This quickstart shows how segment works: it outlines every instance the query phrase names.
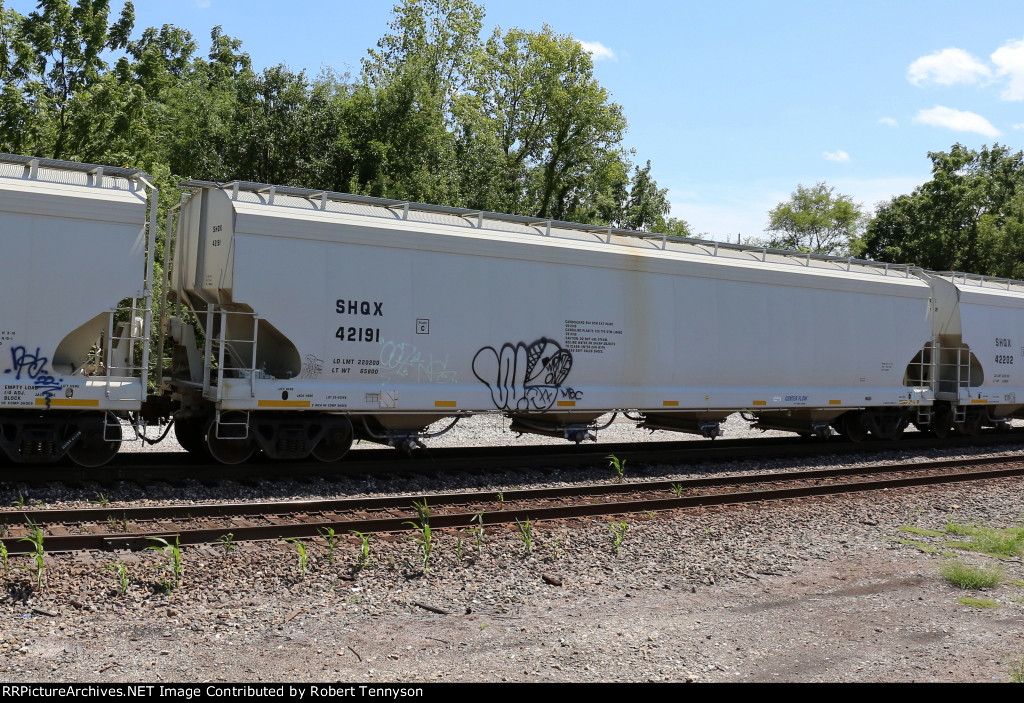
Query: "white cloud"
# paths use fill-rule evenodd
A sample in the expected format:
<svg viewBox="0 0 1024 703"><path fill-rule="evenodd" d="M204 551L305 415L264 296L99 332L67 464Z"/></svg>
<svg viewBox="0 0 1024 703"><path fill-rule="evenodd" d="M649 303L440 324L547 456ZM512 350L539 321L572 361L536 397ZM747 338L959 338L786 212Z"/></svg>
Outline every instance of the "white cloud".
<svg viewBox="0 0 1024 703"><path fill-rule="evenodd" d="M1024 100L1024 39L1008 42L994 52L991 56L991 60L997 67L997 75L1009 78L1009 85L1001 92L1001 97L1005 100L1015 101Z"/></svg>
<svg viewBox="0 0 1024 703"><path fill-rule="evenodd" d="M198 8L203 9L209 8L211 4L211 0L195 0L195 3Z"/></svg>
<svg viewBox="0 0 1024 703"><path fill-rule="evenodd" d="M919 111L913 121L933 126L944 127L956 131L974 132L989 137L995 137L1001 134L989 121L980 115L967 111L962 111L938 105L933 108Z"/></svg>
<svg viewBox="0 0 1024 703"><path fill-rule="evenodd" d="M1024 123L1017 123L1012 126L1014 130L1019 130L1024 129Z"/></svg>
<svg viewBox="0 0 1024 703"><path fill-rule="evenodd" d="M893 127L898 127L898 123L895 119L888 117L884 117L878 120L879 125L880 124Z"/></svg>
<svg viewBox="0 0 1024 703"><path fill-rule="evenodd" d="M907 80L916 85L933 82L945 85L952 85L958 83L974 83L980 79L991 76L991 70L983 63L962 49L947 48L916 60L908 67Z"/></svg>
<svg viewBox="0 0 1024 703"><path fill-rule="evenodd" d="M594 61L598 61L606 59L616 61L617 57L616 53L612 50L599 42L594 42L580 41L582 48L592 56Z"/></svg>
<svg viewBox="0 0 1024 703"><path fill-rule="evenodd" d="M848 153L842 150L839 150L835 152L823 152L823 158L830 161L841 162L850 162L850 157Z"/></svg>

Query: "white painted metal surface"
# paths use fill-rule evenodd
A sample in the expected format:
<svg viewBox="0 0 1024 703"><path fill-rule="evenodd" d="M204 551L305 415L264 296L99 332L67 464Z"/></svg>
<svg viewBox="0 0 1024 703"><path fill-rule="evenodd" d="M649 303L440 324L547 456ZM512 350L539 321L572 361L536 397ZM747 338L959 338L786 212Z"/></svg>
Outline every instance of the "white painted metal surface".
<svg viewBox="0 0 1024 703"><path fill-rule="evenodd" d="M137 171L115 169L0 155L0 298L5 302L0 308L0 408L137 409L145 394L137 363L119 361L117 354L99 359L90 353L101 336L109 336L112 312L124 298L144 298L147 196Z"/></svg>
<svg viewBox="0 0 1024 703"><path fill-rule="evenodd" d="M201 188L181 209L176 284L201 312L209 305L234 311L239 323L228 327L241 359L251 358L252 328L260 330L255 368L219 382L215 398L223 409L303 408L383 415L388 413L440 415L466 411L594 413L620 407L654 411L808 408L837 409L930 403L930 391L903 386L907 365L932 337L928 284L909 269L698 242L629 237L619 233L457 213L422 211L275 192L236 192L230 186Z"/></svg>
<svg viewBox="0 0 1024 703"><path fill-rule="evenodd" d="M978 360L983 370L983 379L980 385L961 389L961 404L998 406L997 415L1004 415L1024 404L1024 286L1003 281L978 277L953 276L953 280L961 294L959 303L963 341Z"/></svg>

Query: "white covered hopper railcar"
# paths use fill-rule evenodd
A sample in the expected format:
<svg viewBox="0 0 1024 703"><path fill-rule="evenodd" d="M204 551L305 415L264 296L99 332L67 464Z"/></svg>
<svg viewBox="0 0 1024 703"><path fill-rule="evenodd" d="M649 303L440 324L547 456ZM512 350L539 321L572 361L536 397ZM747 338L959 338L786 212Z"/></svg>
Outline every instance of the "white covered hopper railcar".
<svg viewBox="0 0 1024 703"><path fill-rule="evenodd" d="M152 265L152 240L147 248L146 222L148 201L155 209L155 196L141 171L0 154L0 330L0 454L19 462L55 461L66 454L83 466L96 466L109 460L119 449L121 438L120 418L139 411L146 394L146 377L149 298L147 264Z"/></svg>
<svg viewBox="0 0 1024 703"><path fill-rule="evenodd" d="M940 327L956 315L956 290L916 268L625 232L604 228L260 184L188 182L194 191L180 209L174 245L173 294L177 302L195 311L206 339L201 350L181 318L170 319L176 372L164 382L184 403L176 419L179 437L188 447L209 449L220 461L242 461L258 448L275 457L313 456L332 461L345 453L354 435L402 446L414 446L427 424L466 413L501 412L511 417L516 430L556 435L580 442L593 431L595 419L612 410L636 410L642 426L718 435L718 422L734 411L747 412L760 426L827 435L833 426L855 440L867 433L896 438L908 422L929 424L937 380L950 354L936 350L963 346L952 330L939 340ZM961 405L979 399L976 379L955 375L947 421L965 420Z"/></svg>

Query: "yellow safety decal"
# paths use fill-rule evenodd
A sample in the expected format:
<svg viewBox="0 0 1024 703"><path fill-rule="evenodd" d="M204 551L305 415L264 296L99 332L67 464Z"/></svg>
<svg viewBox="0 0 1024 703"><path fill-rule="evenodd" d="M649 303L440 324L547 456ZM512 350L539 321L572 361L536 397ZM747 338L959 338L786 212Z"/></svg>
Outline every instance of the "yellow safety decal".
<svg viewBox="0 0 1024 703"><path fill-rule="evenodd" d="M457 407L457 401L443 401L439 400L434 402L434 407Z"/></svg>
<svg viewBox="0 0 1024 703"><path fill-rule="evenodd" d="M558 407L575 407L576 403L575 401L561 401L561 400L556 403Z"/></svg>
<svg viewBox="0 0 1024 703"><path fill-rule="evenodd" d="M310 407L310 401L304 400L296 400L292 401L282 400L261 400L257 402L259 407L277 407L281 408L286 407Z"/></svg>
<svg viewBox="0 0 1024 703"><path fill-rule="evenodd" d="M831 399L827 402L831 405L840 405L842 404L841 400L835 399Z"/></svg>
<svg viewBox="0 0 1024 703"><path fill-rule="evenodd" d="M756 400L752 401L752 404L756 406L763 406L767 404L766 401L762 400Z"/></svg>
<svg viewBox="0 0 1024 703"><path fill-rule="evenodd" d="M44 406L48 405L52 407L99 407L99 399L50 399L48 404L46 398L35 398L35 405L40 406Z"/></svg>
<svg viewBox="0 0 1024 703"><path fill-rule="evenodd" d="M987 404L987 399L973 399L971 400L972 404Z"/></svg>
<svg viewBox="0 0 1024 703"><path fill-rule="evenodd" d="M679 406L679 401L675 400L667 400L663 401L663 406L670 407L675 407Z"/></svg>

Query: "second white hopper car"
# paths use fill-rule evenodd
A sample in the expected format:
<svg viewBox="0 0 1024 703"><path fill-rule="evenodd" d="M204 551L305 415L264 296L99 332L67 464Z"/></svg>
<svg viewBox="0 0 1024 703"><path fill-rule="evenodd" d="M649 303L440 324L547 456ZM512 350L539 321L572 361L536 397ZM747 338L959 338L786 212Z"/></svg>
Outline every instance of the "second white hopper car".
<svg viewBox="0 0 1024 703"><path fill-rule="evenodd" d="M917 268L740 246L263 184L187 182L192 192L180 209L173 238L172 304L196 314L203 341L171 306L166 314L175 371L163 384L183 403L175 422L181 442L226 462L241 462L258 449L273 457L340 459L356 436L409 448L419 443L428 424L472 413L495 412L511 416L513 429L583 440L594 433L596 420L610 411L635 412L640 426L719 435L718 423L733 412L745 412L760 427L826 435L834 429L856 441L868 433L895 439L909 422L942 434L954 426L967 433L1001 421L1024 406L1023 358L1024 290L1020 283L928 273Z"/></svg>

